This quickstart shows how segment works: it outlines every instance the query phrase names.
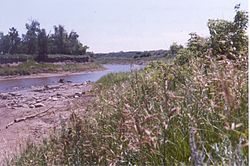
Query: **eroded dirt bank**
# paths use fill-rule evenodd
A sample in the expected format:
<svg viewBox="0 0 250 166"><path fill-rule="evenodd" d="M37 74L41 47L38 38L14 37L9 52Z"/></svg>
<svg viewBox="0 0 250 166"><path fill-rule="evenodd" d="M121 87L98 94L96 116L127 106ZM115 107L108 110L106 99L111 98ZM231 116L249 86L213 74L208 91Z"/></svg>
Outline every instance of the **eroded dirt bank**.
<svg viewBox="0 0 250 166"><path fill-rule="evenodd" d="M20 145L24 146L26 141L29 140L36 142L38 142L55 130L62 123L66 121L69 117L74 107L78 107L79 113L83 112L87 104L94 97L88 92L92 89L92 85L87 83L79 84L68 83L64 84L60 84L51 86L36 87L31 89L7 93L0 93L0 165L2 165L6 157L10 156L19 152L20 152Z"/></svg>

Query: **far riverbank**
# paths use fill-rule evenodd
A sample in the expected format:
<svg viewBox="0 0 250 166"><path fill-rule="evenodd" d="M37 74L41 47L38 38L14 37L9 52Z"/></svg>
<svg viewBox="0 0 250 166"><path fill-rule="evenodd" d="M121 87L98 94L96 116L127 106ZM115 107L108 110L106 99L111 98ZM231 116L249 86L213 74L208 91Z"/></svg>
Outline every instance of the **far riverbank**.
<svg viewBox="0 0 250 166"><path fill-rule="evenodd" d="M59 74L67 72L72 73L87 71L93 71L102 70L104 69L101 64L96 63L92 62L79 63L75 62L68 62L48 63L39 63L32 60L30 60L26 62L13 63L9 64L4 64L0 65L0 78L4 76L23 76L40 74L47 73L59 73Z"/></svg>

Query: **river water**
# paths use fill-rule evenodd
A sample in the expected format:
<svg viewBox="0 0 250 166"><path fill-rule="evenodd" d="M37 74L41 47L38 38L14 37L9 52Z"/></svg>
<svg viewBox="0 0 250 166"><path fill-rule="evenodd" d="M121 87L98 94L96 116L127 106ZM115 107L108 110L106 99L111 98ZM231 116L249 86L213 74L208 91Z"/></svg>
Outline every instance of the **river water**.
<svg viewBox="0 0 250 166"><path fill-rule="evenodd" d="M60 76L45 77L35 78L26 78L7 80L0 80L0 92L9 92L19 90L28 89L32 87L33 86L38 86L51 85L58 84L59 79L64 79L64 81L69 81L73 83L82 83L86 81L89 81L94 82L101 78L103 76L107 75L108 73L127 72L143 68L143 66L141 65L126 65L112 64L108 64L103 66L107 69L102 71L89 72L85 72L76 74Z"/></svg>

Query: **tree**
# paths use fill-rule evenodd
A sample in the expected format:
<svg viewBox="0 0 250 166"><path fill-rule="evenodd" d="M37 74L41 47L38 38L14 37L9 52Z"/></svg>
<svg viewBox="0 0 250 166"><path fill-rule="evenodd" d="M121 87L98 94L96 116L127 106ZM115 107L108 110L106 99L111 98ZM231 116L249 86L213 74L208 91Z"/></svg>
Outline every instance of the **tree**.
<svg viewBox="0 0 250 166"><path fill-rule="evenodd" d="M190 37L187 44L187 49L194 53L196 57L197 56L200 56L204 54L208 48L209 44L209 39L205 38L200 36L195 33L189 33Z"/></svg>
<svg viewBox="0 0 250 166"><path fill-rule="evenodd" d="M1 41L2 45L1 48L3 49L1 50L3 54L9 53L11 47L10 36L8 35L4 35L2 38L2 43Z"/></svg>
<svg viewBox="0 0 250 166"><path fill-rule="evenodd" d="M19 36L18 31L13 27L9 29L9 34L8 32L9 40L10 43L9 44L10 47L8 53L13 54L18 52L18 47L20 43L20 39L21 40Z"/></svg>
<svg viewBox="0 0 250 166"><path fill-rule="evenodd" d="M72 31L71 30L70 34L69 34L67 39L69 54L78 55L82 55L86 54L87 49L89 49L89 47L85 45L84 46L80 43L78 39L79 35L76 32Z"/></svg>
<svg viewBox="0 0 250 166"><path fill-rule="evenodd" d="M67 41L67 51L66 51L67 53L72 55L73 54L77 54L80 46L79 43L78 39L79 35L75 32L73 31L72 30L68 36Z"/></svg>
<svg viewBox="0 0 250 166"><path fill-rule="evenodd" d="M81 55L86 54L86 50L88 49L88 46L83 46L83 44L78 40L79 36L75 31L70 31L69 35L62 25L54 26L54 33L50 35L47 35L45 29L40 29L40 23L35 20L31 20L31 22L25 24L27 31L24 35L23 33L20 39L18 31L14 27L10 28L8 34L4 35L4 34L0 32L0 54L4 54L8 53L13 54L18 54L20 53L38 55L42 59L46 58L45 55L50 54L60 54Z"/></svg>
<svg viewBox="0 0 250 166"><path fill-rule="evenodd" d="M54 34L53 34L51 39L53 40L53 45L55 45L56 50L54 52L61 54L65 54L66 52L65 45L66 47L67 35L68 37L66 30L65 31L64 26L60 25L57 27L58 26L54 26Z"/></svg>
<svg viewBox="0 0 250 166"><path fill-rule="evenodd" d="M208 26L210 34L211 45L210 45L212 49L213 55L219 55L223 54L227 56L227 57L231 59L235 59L235 56L239 56L241 53L245 54L248 49L248 38L246 33L248 22L248 17L247 12L239 10L240 6L241 5L237 5L236 4L235 9L236 14L234 18L234 21L218 20L209 20L208 22Z"/></svg>
<svg viewBox="0 0 250 166"><path fill-rule="evenodd" d="M234 53L239 52L244 52L248 51L248 37L246 31L247 31L248 23L248 13L245 11L241 11L240 8L240 4L239 4L235 6L235 11L236 13L234 18L233 27L232 26L233 30L232 31L234 32L232 36L232 38L233 46L235 47L234 52Z"/></svg>
<svg viewBox="0 0 250 166"><path fill-rule="evenodd" d="M38 21L34 20L33 19L29 25L28 23L25 25L27 30L26 35L24 35L24 43L26 47L27 51L26 53L29 54L35 54L37 51L37 43L38 34L40 30L40 23Z"/></svg>
<svg viewBox="0 0 250 166"><path fill-rule="evenodd" d="M38 61L43 61L47 59L48 57L48 37L47 37L45 29L41 29L38 34L38 58L37 56Z"/></svg>
<svg viewBox="0 0 250 166"><path fill-rule="evenodd" d="M232 22L231 22L224 20L209 20L208 22L208 26L210 34L211 44L211 48L213 49L213 53L214 55L221 54L227 54L232 51L232 44L231 37L232 33L231 32L232 26Z"/></svg>
<svg viewBox="0 0 250 166"><path fill-rule="evenodd" d="M183 48L183 46L182 45L178 45L175 41L170 47L170 52L171 56L176 56L179 50Z"/></svg>
<svg viewBox="0 0 250 166"><path fill-rule="evenodd" d="M190 59L193 57L194 57L194 53L190 50L186 48L183 48L179 50L176 56L175 63L178 65L183 65L188 64Z"/></svg>
<svg viewBox="0 0 250 166"><path fill-rule="evenodd" d="M4 33L2 32L0 32L0 54L3 54L3 43Z"/></svg>
<svg viewBox="0 0 250 166"><path fill-rule="evenodd" d="M87 50L88 49L90 48L86 45L84 45L80 51L80 55L82 55L86 54ZM81 43L80 42L80 44L81 44Z"/></svg>
<svg viewBox="0 0 250 166"><path fill-rule="evenodd" d="M62 54L79 55L83 55L85 54L87 49L88 49L88 46L84 46L80 43L78 39L79 35L74 31L72 31L68 34L67 32L62 25L58 25L60 26L54 26L54 34L52 34L49 38L49 53L56 54Z"/></svg>

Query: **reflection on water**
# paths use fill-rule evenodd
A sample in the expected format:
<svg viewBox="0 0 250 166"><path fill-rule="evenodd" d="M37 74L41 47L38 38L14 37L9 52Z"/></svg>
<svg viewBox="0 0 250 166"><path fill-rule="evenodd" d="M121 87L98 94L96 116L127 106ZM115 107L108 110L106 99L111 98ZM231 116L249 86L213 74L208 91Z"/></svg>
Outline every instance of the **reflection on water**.
<svg viewBox="0 0 250 166"><path fill-rule="evenodd" d="M58 83L59 79L64 79L65 81L69 81L75 83L82 83L86 81L90 81L94 82L96 81L103 76L109 73L113 72L127 72L132 70L139 69L143 67L142 65L119 65L115 64L117 65L104 65L104 67L108 70L94 72L84 73L74 75L56 76L51 77L33 78L26 78L14 80L6 80L0 81L0 92L8 92L23 89L27 89L32 87L33 86L53 85Z"/></svg>

